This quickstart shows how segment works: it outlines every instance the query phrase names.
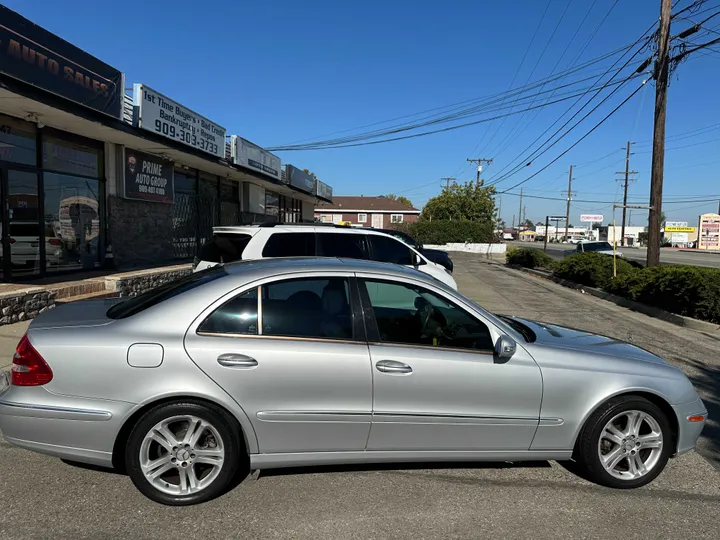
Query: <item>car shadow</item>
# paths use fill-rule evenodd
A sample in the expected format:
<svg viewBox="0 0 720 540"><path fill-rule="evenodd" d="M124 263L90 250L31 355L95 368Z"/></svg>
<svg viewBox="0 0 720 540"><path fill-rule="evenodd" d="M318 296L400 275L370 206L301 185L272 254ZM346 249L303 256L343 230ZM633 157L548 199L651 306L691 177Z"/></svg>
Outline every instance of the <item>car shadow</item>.
<svg viewBox="0 0 720 540"><path fill-rule="evenodd" d="M388 471L415 470L479 469L502 469L525 468L551 468L549 461L530 461L528 462L428 462L392 463L377 463L342 465L324 465L267 469L260 471L259 476L264 477L302 475L321 473L383 472Z"/></svg>

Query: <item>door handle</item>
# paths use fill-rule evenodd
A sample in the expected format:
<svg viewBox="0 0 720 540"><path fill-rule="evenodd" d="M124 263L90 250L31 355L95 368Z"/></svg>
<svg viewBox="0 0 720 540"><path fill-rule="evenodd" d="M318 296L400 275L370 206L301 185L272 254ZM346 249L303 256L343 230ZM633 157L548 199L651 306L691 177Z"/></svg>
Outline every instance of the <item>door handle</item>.
<svg viewBox="0 0 720 540"><path fill-rule="evenodd" d="M392 373L403 374L412 373L412 367L404 363L398 361L388 360L382 360L376 363L376 369L381 372L386 373Z"/></svg>
<svg viewBox="0 0 720 540"><path fill-rule="evenodd" d="M228 353L229 354L222 354L217 358L217 362L221 365L227 367L236 367L240 368L247 367L254 367L258 365L258 361L253 358L245 355Z"/></svg>

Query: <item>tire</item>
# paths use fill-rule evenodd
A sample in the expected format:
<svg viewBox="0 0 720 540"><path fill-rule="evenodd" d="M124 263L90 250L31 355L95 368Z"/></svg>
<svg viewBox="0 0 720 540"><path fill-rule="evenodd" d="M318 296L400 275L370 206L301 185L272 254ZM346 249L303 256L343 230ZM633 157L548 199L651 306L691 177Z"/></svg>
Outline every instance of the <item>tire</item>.
<svg viewBox="0 0 720 540"><path fill-rule="evenodd" d="M170 506L184 506L202 503L224 494L237 475L245 453L242 435L235 419L221 408L211 405L188 400L162 404L146 412L138 421L131 431L125 451L125 462L128 474L138 490L153 501Z"/></svg>
<svg viewBox="0 0 720 540"><path fill-rule="evenodd" d="M575 459L585 478L600 485L620 489L629 489L641 487L651 482L663 471L672 452L673 436L669 421L661 409L647 399L637 396L619 396L611 399L596 410L587 421L576 444ZM633 429L633 425L639 425L639 429Z"/></svg>

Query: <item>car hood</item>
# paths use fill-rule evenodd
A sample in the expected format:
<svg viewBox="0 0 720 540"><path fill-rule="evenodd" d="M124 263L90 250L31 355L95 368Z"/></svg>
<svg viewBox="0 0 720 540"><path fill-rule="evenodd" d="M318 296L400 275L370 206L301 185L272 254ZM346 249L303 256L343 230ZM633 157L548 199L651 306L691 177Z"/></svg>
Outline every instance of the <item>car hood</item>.
<svg viewBox="0 0 720 540"><path fill-rule="evenodd" d="M585 331L552 324L515 317L515 319L529 327L536 336L534 343L547 346L627 359L631 359L658 364L669 365L664 359L630 343Z"/></svg>
<svg viewBox="0 0 720 540"><path fill-rule="evenodd" d="M34 330L63 327L93 326L97 326L111 323L114 320L107 317L107 312L110 307L125 299L117 298L93 300L80 301L59 305L52 309L45 311L32 320L29 329Z"/></svg>
<svg viewBox="0 0 720 540"><path fill-rule="evenodd" d="M422 248L421 253L425 254L429 254L443 256L447 257L448 255L449 257L448 252L436 249L434 249Z"/></svg>

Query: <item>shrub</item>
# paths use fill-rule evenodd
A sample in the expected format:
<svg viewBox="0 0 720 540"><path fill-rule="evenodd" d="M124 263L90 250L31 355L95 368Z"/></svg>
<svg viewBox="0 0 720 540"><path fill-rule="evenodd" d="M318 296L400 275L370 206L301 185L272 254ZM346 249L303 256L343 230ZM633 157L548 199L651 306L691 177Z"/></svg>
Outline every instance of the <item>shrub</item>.
<svg viewBox="0 0 720 540"><path fill-rule="evenodd" d="M622 276L607 285L606 289L610 292L652 306L675 313L720 324L720 269L678 265L669 265L641 269Z"/></svg>
<svg viewBox="0 0 720 540"><path fill-rule="evenodd" d="M462 220L445 221L433 220L423 220L413 223L404 223L394 227L409 234L422 244L442 245L448 243L489 243L493 241L493 228L491 223Z"/></svg>
<svg viewBox="0 0 720 540"><path fill-rule="evenodd" d="M556 261L553 266L553 274L557 277L588 286L604 288L613 281L613 257L609 255L589 252L573 254L560 261ZM624 258L617 257L617 276L639 271L633 265Z"/></svg>
<svg viewBox="0 0 720 540"><path fill-rule="evenodd" d="M541 250L534 248L512 248L507 251L506 256L507 263L511 265L516 265L528 268L537 268L541 267L550 269L554 261L551 257Z"/></svg>

